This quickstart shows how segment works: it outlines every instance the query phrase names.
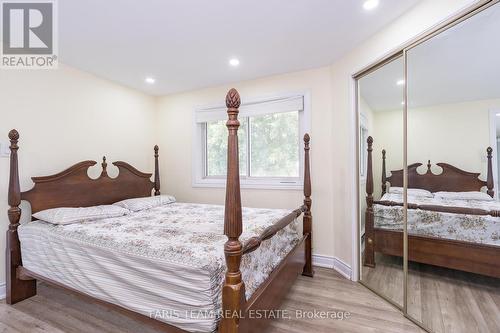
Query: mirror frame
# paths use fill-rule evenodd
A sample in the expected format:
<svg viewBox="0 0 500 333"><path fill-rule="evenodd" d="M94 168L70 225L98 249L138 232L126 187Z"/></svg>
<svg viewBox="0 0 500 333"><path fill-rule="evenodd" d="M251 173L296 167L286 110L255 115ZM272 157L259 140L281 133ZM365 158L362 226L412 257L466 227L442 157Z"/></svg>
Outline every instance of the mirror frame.
<svg viewBox="0 0 500 333"><path fill-rule="evenodd" d="M358 267L359 277L358 282L402 312L403 311L406 298L406 294L404 294L404 290L406 290L404 282L406 275L404 269L405 261L403 256L403 304L399 304L387 296L377 290L362 279L363 269L363 264L360 239L361 233L360 227L361 215L361 194L360 190L361 186L360 171L361 167L360 154L361 154L360 147L361 145L359 132L360 124L360 110L359 106L360 94L360 80L394 61L403 59L403 69L406 68L403 49L380 62L369 68L369 70L363 72L363 75L355 78L356 114L356 126L357 166L357 200L357 205L356 222L357 228L356 239L357 255L359 264ZM405 129L406 127L406 111L401 108L403 115L403 120L402 124ZM406 95L406 74L403 70L403 76L405 80L404 88L403 89ZM406 148L406 134L403 130L403 144ZM405 163L403 159L403 169L405 169ZM366 192L365 190L363 197L364 199L366 196ZM406 240L403 232L403 242ZM406 225L406 218L404 221L404 225Z"/></svg>
<svg viewBox="0 0 500 333"><path fill-rule="evenodd" d="M360 274L359 282L364 286L376 294L401 311L405 317L426 331L431 332L429 328L408 313L408 245L407 212L408 205L407 198L408 166L407 142L408 108L408 52L419 45L496 4L500 3L500 0L480 0L433 28L432 28L394 50L351 76L354 81L354 98L356 145L356 211L355 215L356 231L356 245L357 269ZM374 289L362 281L361 277L363 264L362 261L360 247L360 186L360 146L359 129L360 125L359 94L359 80L371 73L400 57L403 57L404 75L404 99L405 103L403 109L403 168L404 172L403 177L404 183L403 200L404 198L403 208L404 212L403 245L403 305L402 307Z"/></svg>

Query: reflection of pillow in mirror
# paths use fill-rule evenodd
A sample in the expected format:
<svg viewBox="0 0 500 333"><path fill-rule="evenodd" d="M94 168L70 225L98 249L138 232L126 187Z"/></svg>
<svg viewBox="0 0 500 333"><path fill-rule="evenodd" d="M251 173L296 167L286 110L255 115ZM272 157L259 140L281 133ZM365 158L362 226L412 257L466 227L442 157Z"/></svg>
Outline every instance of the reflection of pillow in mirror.
<svg viewBox="0 0 500 333"><path fill-rule="evenodd" d="M392 186L390 187L389 188L389 193L394 194L403 194L403 188L401 187Z"/></svg>
<svg viewBox="0 0 500 333"><path fill-rule="evenodd" d="M495 200L486 193L477 191L470 191L468 192L435 192L434 194L435 198L445 199L460 200L471 200L490 201Z"/></svg>
<svg viewBox="0 0 500 333"><path fill-rule="evenodd" d="M394 187L390 186L388 192L391 194L403 194L403 187Z"/></svg>
<svg viewBox="0 0 500 333"><path fill-rule="evenodd" d="M430 192L426 190L422 189L409 188L408 191L408 196L417 197L423 197L432 198L433 196L434 195ZM401 187L390 187L389 192L389 193L394 194L403 194L403 188Z"/></svg>

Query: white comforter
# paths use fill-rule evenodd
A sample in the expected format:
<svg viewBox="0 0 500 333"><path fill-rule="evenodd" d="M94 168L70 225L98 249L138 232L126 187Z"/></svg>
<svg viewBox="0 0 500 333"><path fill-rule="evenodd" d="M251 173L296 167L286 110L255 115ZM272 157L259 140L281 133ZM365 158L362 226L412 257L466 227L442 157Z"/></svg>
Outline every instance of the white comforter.
<svg viewBox="0 0 500 333"><path fill-rule="evenodd" d="M417 235L428 236L479 243L500 246L500 218L488 216L471 215L435 212L422 210L408 209L408 233ZM408 199L409 203L459 207L478 208L488 210L500 210L500 201L466 200L449 200L438 198L415 197L409 196ZM402 230L404 222L403 217L403 208L396 206L392 207L376 204L374 207L375 227L380 228L396 230ZM380 200L384 200L398 202L403 202L402 194L387 193Z"/></svg>
<svg viewBox="0 0 500 333"><path fill-rule="evenodd" d="M30 222L19 227L19 235L21 243L23 266L36 273L97 298L155 318L188 331L197 332L210 332L215 330L221 305L221 289L226 269L223 250L223 246L227 239L223 234L224 206L178 203L169 204L120 217L66 225L55 225L40 221ZM248 299L252 294L299 241L301 235L297 219L261 245L257 250L243 257L241 269ZM261 234L263 230L291 212L287 210L243 208L244 231L240 239L244 241Z"/></svg>

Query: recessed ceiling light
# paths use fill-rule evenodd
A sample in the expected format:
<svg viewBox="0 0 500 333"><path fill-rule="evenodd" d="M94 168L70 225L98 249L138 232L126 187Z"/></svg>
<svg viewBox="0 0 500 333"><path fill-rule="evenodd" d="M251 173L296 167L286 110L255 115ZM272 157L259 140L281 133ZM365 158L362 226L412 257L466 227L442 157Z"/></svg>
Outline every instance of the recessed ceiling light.
<svg viewBox="0 0 500 333"><path fill-rule="evenodd" d="M239 59L235 58L233 58L229 60L229 64L234 67L237 67L240 63Z"/></svg>
<svg viewBox="0 0 500 333"><path fill-rule="evenodd" d="M363 8L366 10L372 10L376 8L379 4L379 0L366 0L363 5Z"/></svg>
<svg viewBox="0 0 500 333"><path fill-rule="evenodd" d="M500 113L496 113L496 116L499 117L500 117Z"/></svg>
<svg viewBox="0 0 500 333"><path fill-rule="evenodd" d="M401 79L397 81L396 84L399 85L404 85L405 84L405 80L403 79Z"/></svg>
<svg viewBox="0 0 500 333"><path fill-rule="evenodd" d="M405 105L405 101L403 101L402 100L401 105Z"/></svg>
<svg viewBox="0 0 500 333"><path fill-rule="evenodd" d="M149 84L154 84L156 82L155 78L151 77L146 77L145 82Z"/></svg>

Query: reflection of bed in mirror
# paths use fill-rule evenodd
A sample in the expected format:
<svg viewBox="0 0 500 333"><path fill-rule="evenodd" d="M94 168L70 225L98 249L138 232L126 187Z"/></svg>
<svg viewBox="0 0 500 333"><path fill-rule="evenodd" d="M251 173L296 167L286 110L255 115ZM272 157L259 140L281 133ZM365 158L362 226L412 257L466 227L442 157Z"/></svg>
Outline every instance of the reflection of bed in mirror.
<svg viewBox="0 0 500 333"><path fill-rule="evenodd" d="M436 163L443 171L438 174L432 173L430 160L427 164L427 170L424 174L416 171L423 163L408 164L408 257L411 261L465 271L500 278L500 202L493 199L492 149L488 147L487 152L488 170L486 182L479 178L480 173L467 172L447 163ZM403 228L404 224L403 195L403 185L404 173L403 169L391 171L390 177L386 175L386 152L382 150L382 198L376 202L373 197L373 183L372 151L373 139L368 137L367 175L366 187L367 197L364 261L364 266L375 267L375 253L403 257ZM487 192L480 192L483 187L487 187Z"/></svg>

